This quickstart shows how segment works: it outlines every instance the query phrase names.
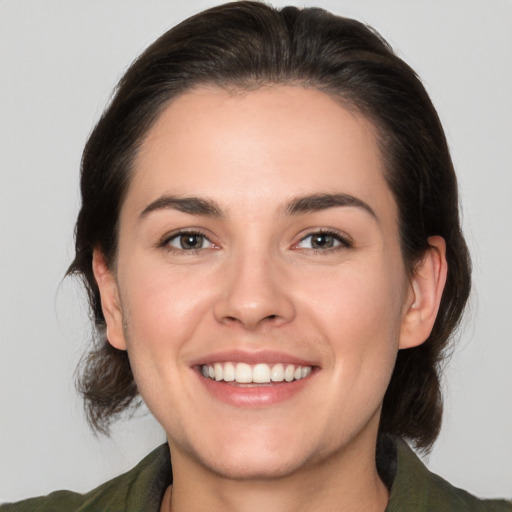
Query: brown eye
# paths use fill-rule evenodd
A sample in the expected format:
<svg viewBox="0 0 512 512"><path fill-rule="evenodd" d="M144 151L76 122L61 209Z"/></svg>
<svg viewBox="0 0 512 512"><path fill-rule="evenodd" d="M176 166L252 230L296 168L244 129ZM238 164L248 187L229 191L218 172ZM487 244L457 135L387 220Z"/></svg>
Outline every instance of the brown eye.
<svg viewBox="0 0 512 512"><path fill-rule="evenodd" d="M210 241L204 236L198 233L182 233L175 236L168 240L167 245L168 245L175 249L186 250L197 250L207 248L212 245Z"/></svg>
<svg viewBox="0 0 512 512"><path fill-rule="evenodd" d="M350 247L351 245L345 238L338 234L327 232L315 232L317 233L312 233L306 236L298 243L296 247L301 249L320 250L326 250L346 247Z"/></svg>
<svg viewBox="0 0 512 512"><path fill-rule="evenodd" d="M317 249L330 248L334 247L336 241L333 235L321 233L311 235L311 244L312 248Z"/></svg>

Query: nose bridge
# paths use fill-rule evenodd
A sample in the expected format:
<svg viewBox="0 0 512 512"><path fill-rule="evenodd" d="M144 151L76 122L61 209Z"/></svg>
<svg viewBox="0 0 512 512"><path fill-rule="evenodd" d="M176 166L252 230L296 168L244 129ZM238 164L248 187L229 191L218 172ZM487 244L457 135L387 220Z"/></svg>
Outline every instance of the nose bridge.
<svg viewBox="0 0 512 512"><path fill-rule="evenodd" d="M284 276L277 257L269 247L263 247L259 244L247 244L234 250L226 262L226 278L222 293L215 306L215 314L218 320L225 323L239 323L247 329L254 329L263 323L271 323L278 325L288 322L294 316L294 310L292 302L283 285Z"/></svg>

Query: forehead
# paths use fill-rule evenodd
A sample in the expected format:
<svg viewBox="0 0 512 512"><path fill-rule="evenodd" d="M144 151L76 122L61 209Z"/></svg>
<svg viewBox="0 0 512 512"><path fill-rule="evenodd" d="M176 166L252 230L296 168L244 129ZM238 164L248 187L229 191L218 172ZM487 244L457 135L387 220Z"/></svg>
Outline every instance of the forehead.
<svg viewBox="0 0 512 512"><path fill-rule="evenodd" d="M247 91L230 91L214 87L199 87L176 98L165 108L146 136L135 161L134 172L127 201L136 202L139 209L162 194L206 196L226 205L256 203L272 207L294 196L315 193L348 193L373 204L376 209L395 206L383 174L383 164L372 123L362 116L347 108L327 94L303 87L278 85Z"/></svg>

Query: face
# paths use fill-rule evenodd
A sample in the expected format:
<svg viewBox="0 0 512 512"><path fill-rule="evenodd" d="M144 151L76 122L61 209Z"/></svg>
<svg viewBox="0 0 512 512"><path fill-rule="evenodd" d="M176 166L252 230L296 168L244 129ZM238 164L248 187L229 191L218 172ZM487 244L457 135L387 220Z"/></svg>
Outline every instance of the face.
<svg viewBox="0 0 512 512"><path fill-rule="evenodd" d="M104 278L95 263L111 344L127 351L141 395L167 433L172 452L219 474L242 478L284 475L337 456L357 445L374 447L381 405L399 347L411 342L407 335L409 311L415 307L415 290L404 270L397 229L397 206L383 176L383 165L371 123L323 93L292 86L275 86L248 92L229 92L214 88L200 87L173 100L149 132L136 159L133 177L120 216L118 258L115 273Z"/></svg>

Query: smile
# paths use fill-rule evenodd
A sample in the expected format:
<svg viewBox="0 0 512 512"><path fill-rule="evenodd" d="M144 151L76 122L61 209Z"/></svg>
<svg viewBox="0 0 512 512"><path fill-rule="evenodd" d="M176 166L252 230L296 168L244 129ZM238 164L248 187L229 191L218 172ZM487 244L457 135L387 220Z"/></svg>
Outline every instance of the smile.
<svg viewBox="0 0 512 512"><path fill-rule="evenodd" d="M311 374L312 370L312 366L305 366L283 363L279 363L271 365L264 363L260 363L252 365L240 362L236 363L230 362L220 363L201 365L201 372L204 377L215 381L234 382L242 384L261 384L273 382L290 382L302 379Z"/></svg>

